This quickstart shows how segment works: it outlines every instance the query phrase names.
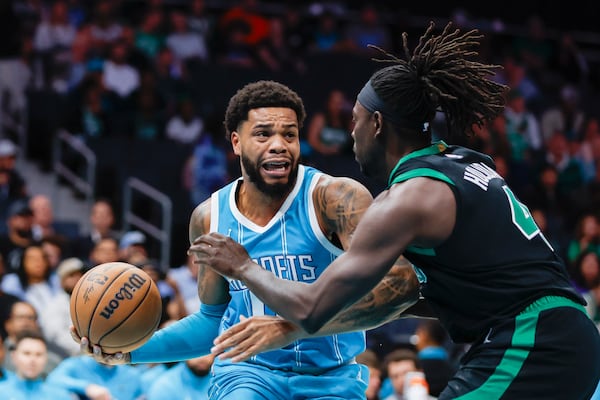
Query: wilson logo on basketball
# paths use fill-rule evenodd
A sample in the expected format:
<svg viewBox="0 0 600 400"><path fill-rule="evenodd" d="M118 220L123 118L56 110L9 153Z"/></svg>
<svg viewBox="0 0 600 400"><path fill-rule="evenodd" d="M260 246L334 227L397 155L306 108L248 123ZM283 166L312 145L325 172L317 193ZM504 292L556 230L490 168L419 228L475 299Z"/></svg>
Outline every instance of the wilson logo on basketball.
<svg viewBox="0 0 600 400"><path fill-rule="evenodd" d="M107 305L100 313L101 316L108 320L119 306L121 301L132 300L134 292L142 287L146 281L144 278L136 273L132 274L127 283L124 283L122 287L118 290L113 299L110 300Z"/></svg>

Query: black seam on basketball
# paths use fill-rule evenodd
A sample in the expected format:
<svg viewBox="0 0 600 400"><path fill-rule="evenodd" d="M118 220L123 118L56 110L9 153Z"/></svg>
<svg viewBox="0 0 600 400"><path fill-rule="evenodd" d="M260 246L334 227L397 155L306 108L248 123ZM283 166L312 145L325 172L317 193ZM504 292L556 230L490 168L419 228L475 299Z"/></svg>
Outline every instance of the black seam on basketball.
<svg viewBox="0 0 600 400"><path fill-rule="evenodd" d="M101 344L102 339L103 339L108 335L117 329L123 324L134 314L137 309L144 301L150 293L154 282L151 282L148 288L143 297L137 305L126 318L122 320L119 324L115 325L112 329L104 333L102 337L98 340L98 344L104 349L108 349L115 348L112 346L105 346ZM154 324L156 325L144 333L144 335L140 337L145 338L150 332L155 330L158 324ZM121 347L129 346L138 342L139 342L140 338L135 339L137 340L131 342L122 344ZM159 315L158 321L160 321L160 317Z"/></svg>
<svg viewBox="0 0 600 400"><path fill-rule="evenodd" d="M107 290L104 290L102 294L98 299L92 313L90 314L90 318L89 318L87 331L88 335L89 335L92 323L97 309L106 294ZM123 274L129 270L131 268L126 268L117 275L110 282L106 282L105 287L106 288L110 287L111 284ZM92 343L95 344L99 344L100 340L98 340L97 343ZM91 343L91 338L88 337L88 339Z"/></svg>
<svg viewBox="0 0 600 400"><path fill-rule="evenodd" d="M77 310L78 303L76 300L78 297L79 292L84 281L82 280L85 278L85 274L80 278L81 280L77 285L77 289L76 293L72 293L75 297L69 301L74 301L74 306L73 308L75 320L75 328L77 332L77 334L81 336L82 334L80 327L79 320L79 318Z"/></svg>

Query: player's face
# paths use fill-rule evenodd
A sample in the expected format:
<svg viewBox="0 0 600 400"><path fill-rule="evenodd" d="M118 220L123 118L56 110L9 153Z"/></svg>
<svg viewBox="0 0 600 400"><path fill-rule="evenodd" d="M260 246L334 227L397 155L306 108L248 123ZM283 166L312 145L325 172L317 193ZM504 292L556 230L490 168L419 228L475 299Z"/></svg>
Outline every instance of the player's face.
<svg viewBox="0 0 600 400"><path fill-rule="evenodd" d="M248 114L248 120L244 121L232 135L231 139L235 155L240 156L244 178L253 183L261 192L274 197L286 195L291 189L295 183L297 174L300 151L299 134L299 126L296 114L291 108L266 107L250 110Z"/></svg>
<svg viewBox="0 0 600 400"><path fill-rule="evenodd" d="M385 151L377 137L377 124L373 114L368 111L357 101L352 111L354 126L351 136L354 140L353 150L355 154L355 158L358 163L363 174L372 177L381 177L386 178Z"/></svg>

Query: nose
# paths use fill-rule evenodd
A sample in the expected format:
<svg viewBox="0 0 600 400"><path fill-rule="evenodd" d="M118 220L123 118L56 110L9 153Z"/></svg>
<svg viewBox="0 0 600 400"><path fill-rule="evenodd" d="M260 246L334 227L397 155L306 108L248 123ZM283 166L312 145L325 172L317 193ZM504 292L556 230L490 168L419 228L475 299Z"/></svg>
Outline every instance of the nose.
<svg viewBox="0 0 600 400"><path fill-rule="evenodd" d="M278 154L287 152L287 143L284 138L280 135L273 135L271 138L269 145L269 152Z"/></svg>

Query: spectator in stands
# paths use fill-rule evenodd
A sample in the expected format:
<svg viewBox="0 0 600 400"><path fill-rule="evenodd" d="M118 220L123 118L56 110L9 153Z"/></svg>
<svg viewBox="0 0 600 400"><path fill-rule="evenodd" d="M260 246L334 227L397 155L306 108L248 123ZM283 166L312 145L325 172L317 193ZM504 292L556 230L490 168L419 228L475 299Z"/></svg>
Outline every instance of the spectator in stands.
<svg viewBox="0 0 600 400"><path fill-rule="evenodd" d="M15 373L12 378L4 381L0 381L0 392L5 399L25 399L48 400L65 400L74 399L74 396L66 390L55 385L49 382L44 379L44 370L48 362L48 349L46 341L43 336L39 331L23 331L16 338L13 349L10 354L12 361L15 366Z"/></svg>
<svg viewBox="0 0 600 400"><path fill-rule="evenodd" d="M569 241L567 252L567 261L573 265L581 254L585 252L590 251L600 255L600 224L596 215L592 213L585 213L579 217L575 228L574 237Z"/></svg>
<svg viewBox="0 0 600 400"><path fill-rule="evenodd" d="M242 21L238 21L227 24L226 28L222 34L224 39L220 41L220 45L216 50L218 63L237 67L248 68L255 67L257 63L257 47L249 44L245 39L248 35L249 27Z"/></svg>
<svg viewBox="0 0 600 400"><path fill-rule="evenodd" d="M115 108L122 104L120 100L124 100L128 98L140 84L140 75L137 69L132 66L128 61L128 49L126 45L123 41L118 41L110 48L110 58L104 62L102 80L102 82L106 90L116 95L116 99Z"/></svg>
<svg viewBox="0 0 600 400"><path fill-rule="evenodd" d="M165 36L162 32L162 27L164 16L160 9L153 8L146 11L138 28L135 32L134 43L135 47L139 50L150 60L155 59L160 49L164 46Z"/></svg>
<svg viewBox="0 0 600 400"><path fill-rule="evenodd" d="M382 378L383 373L381 363L376 353L372 349L367 349L356 357L356 362L367 366L369 373L369 382L365 393L366 397L366 400L380 400L379 396L379 392L381 388Z"/></svg>
<svg viewBox="0 0 600 400"><path fill-rule="evenodd" d="M67 1L59 0L52 4L49 16L45 18L37 25L33 42L34 48L40 57L42 67L44 83L60 93L65 93L68 89L68 76L70 71L71 55L71 48L75 40L76 34L76 28L69 20Z"/></svg>
<svg viewBox="0 0 600 400"><path fill-rule="evenodd" d="M155 61L154 70L157 90L159 91L165 103L165 110L168 115L174 115L180 94L186 85L185 79L187 75L182 65L175 58L171 50L165 47L161 49Z"/></svg>
<svg viewBox="0 0 600 400"><path fill-rule="evenodd" d="M350 136L352 129L351 105L343 92L338 89L334 89L329 92L325 106L313 115L308 126L308 141L313 150L320 155L325 156L334 156L349 153L352 140Z"/></svg>
<svg viewBox="0 0 600 400"><path fill-rule="evenodd" d="M328 9L325 9L317 18L317 24L312 33L310 49L314 52L330 52L343 50L347 48L348 44L343 35L338 18L335 13Z"/></svg>
<svg viewBox="0 0 600 400"><path fill-rule="evenodd" d="M121 37L124 27L116 20L115 15L114 3L109 0L101 0L95 3L92 20L88 25L83 28L89 34L89 42L88 55L98 57L102 59L109 57L110 51L113 46Z"/></svg>
<svg viewBox="0 0 600 400"><path fill-rule="evenodd" d="M535 173L535 167L540 164L543 157L543 141L537 120L535 116L527 107L524 96L519 90L511 90L508 95L507 105L504 110L504 116L506 120L506 131L511 150L510 165L510 169L512 173L511 182L513 189L518 193L528 189L531 184L533 174Z"/></svg>
<svg viewBox="0 0 600 400"><path fill-rule="evenodd" d="M28 66L21 60L24 38L24 23L17 15L15 10L19 2L15 0L4 0L0 2L0 36L2 39L0 42L0 103L2 107L0 114L0 133L5 133L5 129L11 125L12 119L20 117L22 112L26 109L27 103L26 90L31 74Z"/></svg>
<svg viewBox="0 0 600 400"><path fill-rule="evenodd" d="M173 10L170 15L171 30L166 39L166 44L172 51L175 58L180 62L186 62L191 60L204 62L209 59L208 47L206 42L206 38L197 32L189 30L188 22L186 14L178 10Z"/></svg>
<svg viewBox="0 0 600 400"><path fill-rule="evenodd" d="M264 17L258 8L259 1L255 0L238 0L234 6L224 12L218 22L220 32L223 37L227 37L227 33L231 31L232 27L245 27L244 31L237 31L241 33L240 42L251 48L255 48L256 46L267 38L269 31L269 23L268 19Z"/></svg>
<svg viewBox="0 0 600 400"><path fill-rule="evenodd" d="M51 300L60 289L58 279L52 272L50 265L41 245L37 244L32 244L24 248L23 253L19 267L16 272L9 273L3 279L1 284L2 290L32 304L37 310L38 314L42 312Z"/></svg>
<svg viewBox="0 0 600 400"><path fill-rule="evenodd" d="M284 19L280 17L272 17L270 20L269 36L257 46L257 56L263 66L273 71L294 71L298 73L304 73L306 70L306 66L302 59L289 48L286 40L285 33Z"/></svg>
<svg viewBox="0 0 600 400"><path fill-rule="evenodd" d="M508 86L513 90L517 90L523 95L528 106L533 106L544 107L540 105L542 94L538 84L529 76L526 68L511 55L505 55L503 62L503 69L495 74L495 80ZM534 111L538 111L537 107Z"/></svg>
<svg viewBox="0 0 600 400"><path fill-rule="evenodd" d="M359 54L372 55L374 50L367 47L373 45L385 49L392 48L392 43L388 29L382 22L382 19L376 6L369 3L363 5L360 10L359 19L357 23L350 23L346 31L345 35L349 43L350 48L355 52Z"/></svg>
<svg viewBox="0 0 600 400"><path fill-rule="evenodd" d="M92 206L89 218L91 228L89 233L82 235L75 241L74 245L75 255L82 260L88 259L95 244L102 238L111 237L115 238L118 237L117 232L113 230L115 222L113 207L109 201L105 199L97 199Z"/></svg>
<svg viewBox="0 0 600 400"><path fill-rule="evenodd" d="M141 373L135 367L128 365L111 366L98 363L93 358L84 355L65 358L48 376L47 382L63 388L81 397L95 399L141 400L145 390L141 385Z"/></svg>
<svg viewBox="0 0 600 400"><path fill-rule="evenodd" d="M576 200L574 196L577 190L583 189L584 183L584 176L580 164L572 157L568 141L565 135L560 132L555 132L549 140L547 146L545 157L545 161L555 167L558 173L558 190L569 196L571 200Z"/></svg>
<svg viewBox="0 0 600 400"><path fill-rule="evenodd" d="M38 322L38 315L32 305L27 302L20 301L12 305L10 312L10 316L5 323L5 327L7 335L4 341L5 351L10 352L15 345L19 335L27 331L36 331L41 333L41 329ZM54 369L63 358L48 347L48 362L44 369L44 373L48 373ZM4 361L4 368L13 372L17 369L9 356Z"/></svg>
<svg viewBox="0 0 600 400"><path fill-rule="evenodd" d="M118 243L116 239L112 237L105 237L96 242L95 244L86 260L89 260L86 264L90 267L109 262L119 261Z"/></svg>
<svg viewBox="0 0 600 400"><path fill-rule="evenodd" d="M165 267L161 266L158 260L150 259L146 259L136 265L145 272L152 278L159 290L162 301L162 316L160 324L164 324L169 320L179 320L187 315L184 302L179 289L175 281L167 277Z"/></svg>
<svg viewBox="0 0 600 400"><path fill-rule="evenodd" d="M174 268L169 269L168 274L168 278L176 282L183 300L187 314L191 314L197 312L200 308L200 302L198 294L197 278L199 266L195 263L193 254L189 254L186 259L186 263L184 265Z"/></svg>
<svg viewBox="0 0 600 400"><path fill-rule="evenodd" d="M39 241L49 236L63 236L66 238L75 238L78 234L76 224L58 221L54 220L54 210L52 200L46 195L42 194L38 194L31 197L29 201L29 206L33 214L33 226L32 224L33 239Z"/></svg>
<svg viewBox="0 0 600 400"><path fill-rule="evenodd" d="M179 101L177 113L171 117L167 123L166 130L166 137L172 141L187 145L192 144L196 144L199 140L203 132L204 126L204 121L196 113L194 103L188 96Z"/></svg>
<svg viewBox="0 0 600 400"><path fill-rule="evenodd" d="M218 130L210 130L203 135L200 141L194 148L193 153L184 166L183 177L183 185L190 193L190 199L192 206L196 206L208 198L213 191L222 186L229 180L227 152L223 143L223 137Z"/></svg>
<svg viewBox="0 0 600 400"><path fill-rule="evenodd" d="M513 51L519 62L523 63L530 72L540 81L544 81L543 70L549 70L550 62L555 56L555 47L553 41L549 38L544 20L538 15L532 15L527 22L527 33L523 36L516 37L513 42Z"/></svg>
<svg viewBox="0 0 600 400"><path fill-rule="evenodd" d="M12 305L20 301L18 297L4 292L0 286L0 336L3 340L7 335L5 328L5 323L10 317ZM2 365L3 361L0 357L0 368ZM3 264L3 261L0 255L0 264ZM3 275L3 273L0 277L0 282Z"/></svg>
<svg viewBox="0 0 600 400"><path fill-rule="evenodd" d="M134 100L135 100L133 118L133 125L132 129L134 138L141 140L147 140L154 141L163 138L164 126L164 120L162 102L158 92L149 88L144 88L135 93Z"/></svg>
<svg viewBox="0 0 600 400"><path fill-rule="evenodd" d="M571 33L564 32L560 34L557 52L557 59L555 67L560 74L562 79L568 82L576 85L579 84L584 85L588 83L591 71L591 66L585 54L580 47Z"/></svg>
<svg viewBox="0 0 600 400"><path fill-rule="evenodd" d="M48 235L38 242L41 246L45 256L48 260L51 271L55 273L57 269L59 264L63 259L66 254L69 253L68 246L68 242L66 238L62 236L56 235Z"/></svg>
<svg viewBox="0 0 600 400"><path fill-rule="evenodd" d="M213 16L207 13L206 8L205 0L192 0L189 6L189 10L187 14L187 20L189 31L200 35L204 41L209 54L211 54L211 50L212 50L215 31L215 21Z"/></svg>
<svg viewBox="0 0 600 400"><path fill-rule="evenodd" d="M128 231L122 235L119 244L119 260L136 265L145 261L148 257L148 252L146 248L146 236L140 231Z"/></svg>
<svg viewBox="0 0 600 400"><path fill-rule="evenodd" d="M159 377L150 387L147 394L147 400L168 400L173 397L173 393L177 393L178 398L187 399L209 399L209 392L210 370L215 356L209 354L205 356L190 359L180 363L170 369Z"/></svg>
<svg viewBox="0 0 600 400"><path fill-rule="evenodd" d="M416 352L410 349L399 349L391 352L384 357L384 369L386 372L387 380L387 385L384 381L380 395L384 400L404 400L404 386L407 373L412 372L421 371L419 361Z"/></svg>
<svg viewBox="0 0 600 400"><path fill-rule="evenodd" d="M544 141L549 142L552 136L556 133L563 133L568 140L581 140L583 132L583 125L585 121L585 115L579 105L579 94L577 90L574 86L567 84L562 87L560 93L560 101L559 105L551 107L544 112L541 117L541 125Z"/></svg>
<svg viewBox="0 0 600 400"><path fill-rule="evenodd" d="M571 269L571 273L572 281L574 285L580 293L589 295L591 290L600 284L600 255L599 253L600 247L592 250L588 249L584 250L580 253L572 264Z"/></svg>
<svg viewBox="0 0 600 400"><path fill-rule="evenodd" d="M60 281L61 288L48 303L43 313L40 314L40 325L48 342L52 343L62 357L73 356L79 354L80 349L76 342L74 342L70 334L70 326L73 325L70 314L70 297L75 286L78 281L82 276L85 269L83 262L77 258L68 258L61 262L57 269L57 275Z"/></svg>
<svg viewBox="0 0 600 400"><path fill-rule="evenodd" d="M445 330L438 320L434 319L421 319L415 333L416 341L415 346L417 350L417 357L425 375L429 386L429 394L435 397L439 396L456 370L455 366L451 362L448 352L445 346L449 342L449 338Z"/></svg>
<svg viewBox="0 0 600 400"><path fill-rule="evenodd" d="M33 215L27 201L20 200L12 203L9 207L6 223L8 229L6 233L0 236L0 253L2 253L8 271L13 272L17 271L21 263L23 249L33 243L32 230L32 223Z"/></svg>
<svg viewBox="0 0 600 400"><path fill-rule="evenodd" d="M18 149L14 142L9 139L0 137L0 234L7 232L7 227L4 222L8 217L8 210L10 205L17 200L27 199L28 195L26 183L24 179L16 169L16 158L18 153Z"/></svg>
<svg viewBox="0 0 600 400"><path fill-rule="evenodd" d="M311 31L306 18L302 15L301 6L292 2L287 4L283 13L284 39L285 37L286 47L290 49L290 52L300 59L303 59L310 43Z"/></svg>

